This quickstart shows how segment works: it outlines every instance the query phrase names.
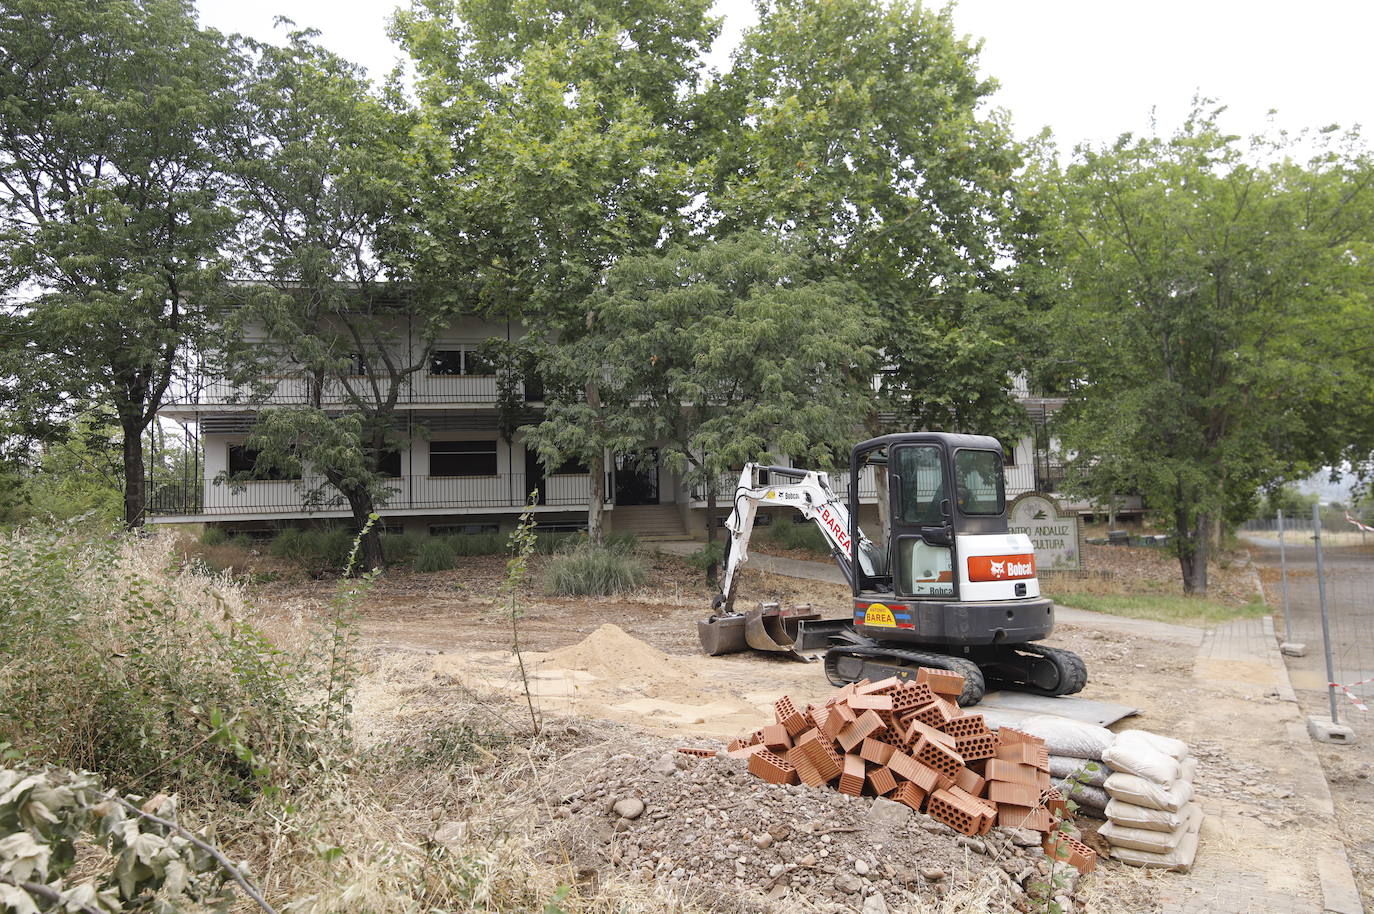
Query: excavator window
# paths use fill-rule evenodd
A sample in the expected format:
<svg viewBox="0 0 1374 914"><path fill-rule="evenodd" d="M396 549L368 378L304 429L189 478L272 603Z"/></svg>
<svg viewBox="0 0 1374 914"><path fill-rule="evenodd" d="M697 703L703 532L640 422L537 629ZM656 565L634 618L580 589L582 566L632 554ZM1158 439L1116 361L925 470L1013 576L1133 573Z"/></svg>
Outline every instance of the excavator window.
<svg viewBox="0 0 1374 914"><path fill-rule="evenodd" d="M1005 509L1005 495L1002 468L1000 455L992 451L960 449L955 452L954 463L957 502L961 512L966 515L1000 515Z"/></svg>
<svg viewBox="0 0 1374 914"><path fill-rule="evenodd" d="M944 495L941 448L934 446L913 446L897 449L898 461L898 473L902 481L901 504L901 519L904 524L919 526L939 526L945 523L941 506Z"/></svg>

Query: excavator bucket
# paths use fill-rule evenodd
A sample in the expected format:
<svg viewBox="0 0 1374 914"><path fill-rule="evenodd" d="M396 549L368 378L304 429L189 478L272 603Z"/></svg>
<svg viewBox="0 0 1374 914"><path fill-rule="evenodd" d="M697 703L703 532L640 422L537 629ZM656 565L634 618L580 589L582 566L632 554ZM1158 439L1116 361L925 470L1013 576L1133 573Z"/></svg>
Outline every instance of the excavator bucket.
<svg viewBox="0 0 1374 914"><path fill-rule="evenodd" d="M811 659L798 652L796 648L801 622L819 619L820 615L807 606L784 609L776 603L765 603L744 614L713 617L698 623L699 637L706 653L713 656L742 651L748 648L761 651L782 653L800 661L807 662Z"/></svg>

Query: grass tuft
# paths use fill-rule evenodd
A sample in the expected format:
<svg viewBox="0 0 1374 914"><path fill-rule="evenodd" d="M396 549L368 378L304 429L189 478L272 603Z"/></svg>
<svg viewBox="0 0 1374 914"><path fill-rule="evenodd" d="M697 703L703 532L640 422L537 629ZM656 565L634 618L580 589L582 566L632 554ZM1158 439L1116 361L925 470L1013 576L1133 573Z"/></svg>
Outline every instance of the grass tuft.
<svg viewBox="0 0 1374 914"><path fill-rule="evenodd" d="M1048 594L1058 604L1078 609L1125 617L1152 620L1199 627L1242 618L1251 618L1270 614L1270 608L1262 602L1255 601L1239 606L1228 605L1196 597L1161 594L1140 595L1136 594L1063 593Z"/></svg>

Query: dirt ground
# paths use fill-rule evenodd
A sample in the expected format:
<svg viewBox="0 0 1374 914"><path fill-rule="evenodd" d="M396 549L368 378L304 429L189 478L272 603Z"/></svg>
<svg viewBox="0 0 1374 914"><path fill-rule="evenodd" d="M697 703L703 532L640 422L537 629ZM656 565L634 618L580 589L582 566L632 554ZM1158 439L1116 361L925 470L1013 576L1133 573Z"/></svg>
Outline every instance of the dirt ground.
<svg viewBox="0 0 1374 914"><path fill-rule="evenodd" d="M709 658L700 654L694 626L705 614L710 592L698 573L673 557L655 556L651 587L624 599L550 598L533 585L523 596L518 633L535 712L561 726L611 727L603 746L587 748L597 771L641 770L673 745L715 746L770 721L770 703L785 692L801 703L825 699L831 690L817 665L749 655ZM1106 861L1074 891L1079 909L1130 914L1164 910L1164 899L1202 891L1228 872L1254 874L1270 891L1321 906L1313 874L1286 849L1309 819L1279 735L1256 723L1279 706L1277 695L1232 693L1193 679L1195 646L1185 642L1061 624L1050 643L1071 647L1084 656L1092 675L1083 697L1127 703L1141 711L1118 727L1141 727L1187 739L1201 762L1195 786L1209 813L1195 876L1139 870ZM410 713L410 695L426 681L480 693L523 694L521 673L511 648L515 635L497 589L505 565L500 557L468 559L460 570L426 575L398 571L379 580L361 605L360 630L366 663L357 709L359 735L383 734L395 716ZM685 898L702 887L692 882L690 865L671 864L670 846L627 843L627 835L601 835L583 846L593 871L640 879L685 878ZM265 583L257 588L260 620L277 640L288 644L316 618L335 586L328 582ZM1009 910L1025 902L995 904L979 874L1002 865L988 849L988 861L964 856L966 863L925 908L917 887L898 885L891 901L904 910ZM828 614L842 613L851 599L843 587L748 572L740 590L752 598L811 603ZM753 853L734 857L743 831L714 831L694 828L692 853L719 855L722 877L755 888ZM1332 771L1338 803L1366 809L1368 767ZM799 895L779 891L776 880L741 910L796 910ZM701 825L719 814L672 801L672 815ZM616 786L603 784L567 808L613 800ZM634 788L650 798L670 789L645 775ZM1092 819L1080 818L1085 840L1106 852ZM954 898L982 898L984 907L950 907ZM882 852L847 846L848 859ZM736 792L762 789L753 781L735 784ZM683 783L701 780L696 770L680 773ZM818 873L835 873L821 858ZM535 557L534 579L545 560Z"/></svg>

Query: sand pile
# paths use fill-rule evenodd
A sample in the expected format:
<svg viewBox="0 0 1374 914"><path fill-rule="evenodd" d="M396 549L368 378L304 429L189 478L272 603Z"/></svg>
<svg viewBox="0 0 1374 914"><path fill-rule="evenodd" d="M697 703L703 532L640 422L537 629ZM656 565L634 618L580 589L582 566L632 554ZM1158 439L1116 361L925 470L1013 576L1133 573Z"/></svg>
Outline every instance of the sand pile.
<svg viewBox="0 0 1374 914"><path fill-rule="evenodd" d="M555 650L543 656L538 665L588 672L602 679L615 679L628 683L640 683L650 688L669 683L679 683L698 680L698 675L686 665L654 647L631 636L614 624L605 623L577 644Z"/></svg>

